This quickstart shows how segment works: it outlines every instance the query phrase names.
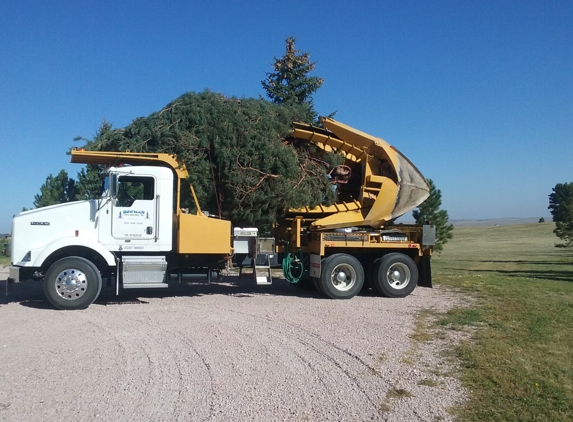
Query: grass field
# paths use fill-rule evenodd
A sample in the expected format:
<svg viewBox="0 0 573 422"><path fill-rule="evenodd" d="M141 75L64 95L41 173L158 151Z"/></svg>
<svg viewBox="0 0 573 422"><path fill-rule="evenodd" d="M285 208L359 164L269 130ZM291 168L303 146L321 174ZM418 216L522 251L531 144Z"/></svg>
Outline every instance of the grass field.
<svg viewBox="0 0 573 422"><path fill-rule="evenodd" d="M453 239L445 246L444 252L433 260L434 282L460 291L477 299L469 308L454 309L438 318L437 324L451 329L470 330L473 339L464 342L452 352L462 363L461 375L464 384L471 392L471 398L465 407L456 411L460 420L545 421L573 420L573 250L554 246L560 241L553 233L553 222L512 226L455 228Z"/></svg>

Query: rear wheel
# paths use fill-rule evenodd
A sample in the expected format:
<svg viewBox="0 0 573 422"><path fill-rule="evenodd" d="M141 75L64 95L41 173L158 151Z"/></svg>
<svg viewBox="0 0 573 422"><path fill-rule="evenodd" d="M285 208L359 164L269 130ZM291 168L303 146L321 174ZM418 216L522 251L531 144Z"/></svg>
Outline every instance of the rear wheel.
<svg viewBox="0 0 573 422"><path fill-rule="evenodd" d="M401 253L390 253L377 260L374 266L374 275L373 280L374 286L380 294L387 297L398 298L407 296L412 293L416 286L418 281L418 269L411 257Z"/></svg>
<svg viewBox="0 0 573 422"><path fill-rule="evenodd" d="M352 256L347 254L335 254L323 260L321 275L318 281L321 291L327 296L334 299L348 299L353 297L360 292L364 283L364 271L362 266L358 260Z"/></svg>
<svg viewBox="0 0 573 422"><path fill-rule="evenodd" d="M67 257L59 260L50 266L46 274L44 282L44 292L49 302L56 308L66 310L85 309L96 300L101 290L102 283L101 276L97 268L93 263L86 259L81 257Z"/></svg>

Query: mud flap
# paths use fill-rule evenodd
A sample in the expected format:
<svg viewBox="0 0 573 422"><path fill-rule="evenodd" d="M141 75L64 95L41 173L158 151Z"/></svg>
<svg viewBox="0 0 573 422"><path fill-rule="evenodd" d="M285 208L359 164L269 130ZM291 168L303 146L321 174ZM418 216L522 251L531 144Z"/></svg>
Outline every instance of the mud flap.
<svg viewBox="0 0 573 422"><path fill-rule="evenodd" d="M316 278L320 278L321 274L321 256L317 254L310 254L310 261L309 276L312 277Z"/></svg>
<svg viewBox="0 0 573 422"><path fill-rule="evenodd" d="M6 295L9 295L10 292L15 283L19 283L21 281L20 276L20 272L18 267L11 266L7 268L10 270L7 278L6 281Z"/></svg>
<svg viewBox="0 0 573 422"><path fill-rule="evenodd" d="M8 296L10 292L11 291L14 284L15 284L15 280L11 278L7 278L6 283L6 296Z"/></svg>
<svg viewBox="0 0 573 422"><path fill-rule="evenodd" d="M419 272L418 286L427 287L432 288L432 280L431 261L431 257L424 256L419 259L418 265L418 274Z"/></svg>

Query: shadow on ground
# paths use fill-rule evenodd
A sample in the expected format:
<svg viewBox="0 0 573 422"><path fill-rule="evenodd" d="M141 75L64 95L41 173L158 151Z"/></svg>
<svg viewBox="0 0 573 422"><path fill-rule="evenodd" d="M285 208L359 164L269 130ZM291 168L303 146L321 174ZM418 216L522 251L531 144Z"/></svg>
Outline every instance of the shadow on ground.
<svg viewBox="0 0 573 422"><path fill-rule="evenodd" d="M511 270L492 269L488 270L466 270L472 272L483 272L496 273L505 275L509 277L542 279L554 281L558 281L573 282L573 271L542 270Z"/></svg>
<svg viewBox="0 0 573 422"><path fill-rule="evenodd" d="M447 271L457 271L471 273L493 273L502 274L508 277L523 278L529 278L556 281L573 282L573 270L557 270L545 269L541 270L525 269L521 270L487 269L464 269L449 267ZM519 261L499 261L506 263L519 263ZM571 266L571 264L563 263L557 263L560 264L565 264ZM486 262L496 262L494 261L483 261ZM527 264L531 264L531 262L527 262ZM545 263L543 264L547 265L549 264Z"/></svg>
<svg viewBox="0 0 573 422"><path fill-rule="evenodd" d="M260 286L251 278L240 278L236 276L226 276L209 283L205 281L184 282L180 284L175 281L170 283L168 288L160 289L145 289L121 290L119 295L115 295L115 289L104 284L100 295L94 304L106 306L122 304L143 304L148 303L146 299L175 297L180 296L197 297L209 295L227 295L242 298L247 298L256 295L265 295L312 298L322 300L327 298L321 293L308 286L304 287L291 284L283 278L275 278L272 285L264 285ZM41 309L49 309L53 307L45 299L42 282L30 281L19 283L13 286L9 295L5 296L6 281L2 280L0 284L0 307L12 303L17 303L27 307ZM374 296L373 291L365 290L360 295L367 296Z"/></svg>

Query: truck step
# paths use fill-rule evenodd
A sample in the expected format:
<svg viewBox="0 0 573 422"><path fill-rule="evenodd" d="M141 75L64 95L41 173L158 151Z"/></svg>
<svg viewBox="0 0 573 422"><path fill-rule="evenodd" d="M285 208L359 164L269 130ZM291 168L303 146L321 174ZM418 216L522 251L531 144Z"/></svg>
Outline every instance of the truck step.
<svg viewBox="0 0 573 422"><path fill-rule="evenodd" d="M128 285L126 282L123 286L124 289L131 289L152 288L167 288L169 284L165 283L129 283Z"/></svg>
<svg viewBox="0 0 573 422"><path fill-rule="evenodd" d="M255 267L255 273L256 281L257 285L272 285L272 277L271 273L270 268L260 267ZM265 273L268 268L268 273L267 275L263 274ZM257 271L258 269L262 270L261 272Z"/></svg>

